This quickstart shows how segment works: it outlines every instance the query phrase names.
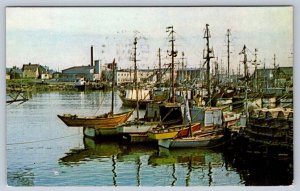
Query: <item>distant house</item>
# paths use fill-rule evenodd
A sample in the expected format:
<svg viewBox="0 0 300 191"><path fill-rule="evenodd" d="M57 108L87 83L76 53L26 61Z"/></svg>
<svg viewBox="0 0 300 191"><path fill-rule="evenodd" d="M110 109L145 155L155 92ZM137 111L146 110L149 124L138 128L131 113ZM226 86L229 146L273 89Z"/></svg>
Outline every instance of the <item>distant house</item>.
<svg viewBox="0 0 300 191"><path fill-rule="evenodd" d="M15 65L14 67L10 68L6 68L6 79L18 79L22 78L23 74L22 70L21 69L16 67Z"/></svg>
<svg viewBox="0 0 300 191"><path fill-rule="evenodd" d="M42 66L38 64L34 64L28 63L30 64L24 64L22 68L23 74L23 78L27 78L40 79L42 76L42 74L46 74L47 72L47 70Z"/></svg>
<svg viewBox="0 0 300 191"><path fill-rule="evenodd" d="M60 76L60 81L70 81L68 82L74 81L78 78L85 78L85 80L89 81L93 81L94 75L94 66L73 66L75 67L68 68L64 70L62 70L62 72Z"/></svg>
<svg viewBox="0 0 300 191"><path fill-rule="evenodd" d="M42 75L41 73L41 79L46 80L48 80L52 78L52 74L47 73L43 73Z"/></svg>

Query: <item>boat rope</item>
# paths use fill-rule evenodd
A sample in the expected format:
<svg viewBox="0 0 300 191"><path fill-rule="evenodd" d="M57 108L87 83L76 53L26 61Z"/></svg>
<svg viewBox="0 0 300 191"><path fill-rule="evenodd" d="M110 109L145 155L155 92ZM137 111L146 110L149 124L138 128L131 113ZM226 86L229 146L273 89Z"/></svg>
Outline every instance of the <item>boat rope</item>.
<svg viewBox="0 0 300 191"><path fill-rule="evenodd" d="M95 113L93 114L95 115L99 112L103 103L105 99L107 94L105 93L103 96L101 101L100 102L99 107Z"/></svg>
<svg viewBox="0 0 300 191"><path fill-rule="evenodd" d="M7 145L15 145L28 144L42 142L50 141L55 140L66 138L80 135L77 133L78 134L74 134L66 136L59 137L55 138L40 140L32 141L24 142L10 143L5 144Z"/></svg>

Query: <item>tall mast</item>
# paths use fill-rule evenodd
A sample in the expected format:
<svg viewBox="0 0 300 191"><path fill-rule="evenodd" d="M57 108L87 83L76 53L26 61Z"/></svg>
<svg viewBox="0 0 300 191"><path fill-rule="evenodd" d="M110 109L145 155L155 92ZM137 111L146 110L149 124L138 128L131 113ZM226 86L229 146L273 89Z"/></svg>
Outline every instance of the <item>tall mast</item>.
<svg viewBox="0 0 300 191"><path fill-rule="evenodd" d="M274 59L273 65L274 63L273 77L274 80L272 81L274 81L273 86L274 88L276 85L277 72L276 59L276 54L274 54L274 56L273 61Z"/></svg>
<svg viewBox="0 0 300 191"><path fill-rule="evenodd" d="M249 118L248 109L248 96L247 98L248 94L247 96L248 90L248 75L247 60L246 45L244 45L243 50L238 54L243 54L244 56L243 65L244 63L244 70L245 86L245 107L246 117L247 123Z"/></svg>
<svg viewBox="0 0 300 191"><path fill-rule="evenodd" d="M218 57L216 57L215 66L215 76L216 82L218 85L219 81L219 74L218 61Z"/></svg>
<svg viewBox="0 0 300 191"><path fill-rule="evenodd" d="M204 35L203 39L204 38L205 38L207 42L206 45L206 51L207 49L206 55L203 55L206 60L207 68L206 74L207 78L207 84L208 88L207 86L208 92L208 105L210 108L211 104L211 89L210 85L211 87L210 80L210 59L214 57L213 54L213 49L210 49L209 46L209 38L211 37L210 32L208 28L209 24L206 24L206 27Z"/></svg>
<svg viewBox="0 0 300 191"><path fill-rule="evenodd" d="M244 63L244 76L246 80L248 73L247 59L246 48L247 50L246 46L245 44L241 52L239 53L244 55L243 65Z"/></svg>
<svg viewBox="0 0 300 191"><path fill-rule="evenodd" d="M266 82L266 72L265 61L265 57L264 59L264 93L267 91L268 85Z"/></svg>
<svg viewBox="0 0 300 191"><path fill-rule="evenodd" d="M274 63L273 62L274 65L274 69L276 69L276 54L274 54L274 59L273 57Z"/></svg>
<svg viewBox="0 0 300 191"><path fill-rule="evenodd" d="M161 55L160 54L161 50L160 47L158 51L159 63L159 74L158 72L159 76L158 74L159 81L158 79L159 83L159 89L161 86L162 79L161 66Z"/></svg>
<svg viewBox="0 0 300 191"><path fill-rule="evenodd" d="M137 115L137 119L139 119L139 102L138 93L139 95L138 89L137 74L137 67L136 60L137 62L136 57L136 51L137 39L135 36L134 43L134 61L133 59L134 63L134 82L136 90L136 105Z"/></svg>
<svg viewBox="0 0 300 191"><path fill-rule="evenodd" d="M169 35L170 36L171 34L171 40L168 41L171 42L172 50L171 48L171 53L168 55L171 56L172 60L171 65L171 75L172 91L172 95L170 100L173 104L175 101L175 90L174 73L174 59L177 55L177 51L174 50L174 41L175 41L174 37L174 33L173 26L172 26L165 28L167 29L166 32L170 32Z"/></svg>
<svg viewBox="0 0 300 191"><path fill-rule="evenodd" d="M227 29L227 35L226 33L227 39L227 59L228 63L227 70L227 76L229 79L230 73L230 45L229 47L230 41L229 37L230 35L230 29Z"/></svg>
<svg viewBox="0 0 300 191"><path fill-rule="evenodd" d="M182 52L182 59L181 57L182 61L182 68L183 80L186 80L187 76L187 70L185 66L184 65L184 52Z"/></svg>
<svg viewBox="0 0 300 191"><path fill-rule="evenodd" d="M256 93L259 89L258 88L258 76L257 65L261 65L257 62L257 54L258 50L255 48L255 59L253 64L255 65L255 83Z"/></svg>
<svg viewBox="0 0 300 191"><path fill-rule="evenodd" d="M111 110L111 114L115 113L114 112L114 90L115 76L115 60L114 58L112 65L112 97Z"/></svg>

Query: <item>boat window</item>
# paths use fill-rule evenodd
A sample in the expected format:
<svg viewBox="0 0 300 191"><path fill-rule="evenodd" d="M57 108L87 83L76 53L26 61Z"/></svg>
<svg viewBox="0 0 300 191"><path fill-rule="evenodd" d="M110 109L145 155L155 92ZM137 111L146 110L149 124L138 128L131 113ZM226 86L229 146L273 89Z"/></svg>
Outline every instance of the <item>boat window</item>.
<svg viewBox="0 0 300 191"><path fill-rule="evenodd" d="M214 122L213 112L211 111L206 111L205 114L205 118L204 123L205 121L205 126L208 126L213 124Z"/></svg>
<svg viewBox="0 0 300 191"><path fill-rule="evenodd" d="M217 110L213 111L213 121L214 125L221 125L222 123L222 112L220 110Z"/></svg>

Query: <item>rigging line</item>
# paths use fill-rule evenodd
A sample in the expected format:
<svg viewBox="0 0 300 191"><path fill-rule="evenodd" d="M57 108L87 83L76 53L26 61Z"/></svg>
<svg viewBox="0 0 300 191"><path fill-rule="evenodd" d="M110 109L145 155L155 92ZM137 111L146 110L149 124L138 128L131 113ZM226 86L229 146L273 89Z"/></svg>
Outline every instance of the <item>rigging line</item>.
<svg viewBox="0 0 300 191"><path fill-rule="evenodd" d="M105 99L107 95L107 93L104 93L103 97L99 105L99 106L98 110L93 114L96 115L99 111L100 110L104 100L105 100Z"/></svg>
<svg viewBox="0 0 300 191"><path fill-rule="evenodd" d="M61 139L70 137L78 135L78 132L77 134L73 134L71 135L60 137L49 139L42 140L32 141L25 142L13 143L8 143L5 145L14 145L27 144L40 142L44 142L48 141Z"/></svg>

